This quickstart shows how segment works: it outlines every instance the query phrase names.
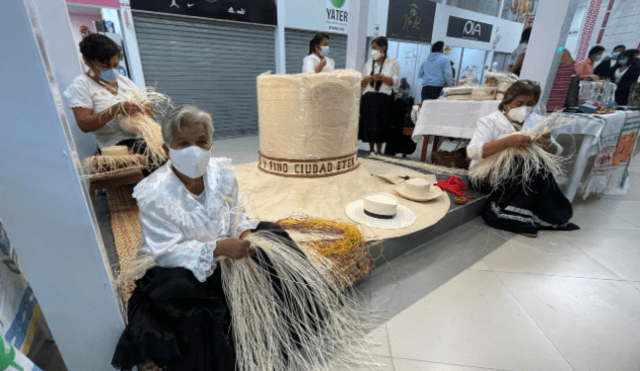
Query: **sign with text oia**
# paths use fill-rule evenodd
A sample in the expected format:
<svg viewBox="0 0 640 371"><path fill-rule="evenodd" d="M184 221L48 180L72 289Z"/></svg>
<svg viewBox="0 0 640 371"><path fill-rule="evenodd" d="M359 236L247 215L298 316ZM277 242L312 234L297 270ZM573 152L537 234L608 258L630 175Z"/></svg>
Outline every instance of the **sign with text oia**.
<svg viewBox="0 0 640 371"><path fill-rule="evenodd" d="M492 31L493 26L489 24L467 19L451 16L450 15L446 35L449 37L473 40L487 43L491 41Z"/></svg>

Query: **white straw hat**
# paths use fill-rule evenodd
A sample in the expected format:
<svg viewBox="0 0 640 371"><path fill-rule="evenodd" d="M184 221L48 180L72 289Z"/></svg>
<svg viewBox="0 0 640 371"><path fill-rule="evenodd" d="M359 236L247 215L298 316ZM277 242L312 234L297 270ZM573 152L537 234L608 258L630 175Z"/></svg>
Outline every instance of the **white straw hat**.
<svg viewBox="0 0 640 371"><path fill-rule="evenodd" d="M374 193L368 195L363 199L352 202L346 206L346 212L349 218L356 222L372 228L383 229L399 229L406 228L412 225L416 222L416 216L414 212L408 208L402 205L398 205L397 198L391 194L385 193Z"/></svg>
<svg viewBox="0 0 640 371"><path fill-rule="evenodd" d="M426 179L422 178L412 178L403 183L394 190L402 197L414 201L423 202L435 199L441 196L444 192L442 189Z"/></svg>

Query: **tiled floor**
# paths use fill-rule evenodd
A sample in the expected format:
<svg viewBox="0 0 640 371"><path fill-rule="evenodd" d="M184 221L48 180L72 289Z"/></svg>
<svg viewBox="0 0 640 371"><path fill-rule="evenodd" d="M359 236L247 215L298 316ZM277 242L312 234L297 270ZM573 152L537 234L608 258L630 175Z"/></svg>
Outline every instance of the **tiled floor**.
<svg viewBox="0 0 640 371"><path fill-rule="evenodd" d="M446 234L427 245L382 267L359 286L370 298L370 306L382 309L390 318L370 335L379 343L371 352L388 370L405 371L439 370L462 371L489 370L517 370L640 371L640 164L630 170L632 189L625 197L606 196L574 201L574 221L583 229L572 232L545 232L535 239L489 230L477 219ZM415 301L418 292L429 292ZM443 259L452 263L443 265Z"/></svg>
<svg viewBox="0 0 640 371"><path fill-rule="evenodd" d="M490 229L478 218L378 268L358 286L368 306L377 310L388 319L369 335L376 344L370 352L384 367L351 367L354 370L440 371L518 370L545 371L607 371L640 371L640 159L636 158L634 167L630 169L632 190L624 197L593 197L586 201L574 200L574 222L583 229L571 232L544 232L536 240ZM214 150L234 159L235 163L257 161L257 137L240 140L216 141Z"/></svg>

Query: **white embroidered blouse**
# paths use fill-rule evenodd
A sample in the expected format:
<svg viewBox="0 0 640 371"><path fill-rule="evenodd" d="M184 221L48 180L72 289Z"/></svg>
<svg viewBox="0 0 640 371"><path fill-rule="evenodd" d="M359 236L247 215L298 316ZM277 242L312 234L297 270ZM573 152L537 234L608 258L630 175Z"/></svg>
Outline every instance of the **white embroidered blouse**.
<svg viewBox="0 0 640 371"><path fill-rule="evenodd" d="M476 129L470 142L467 148L467 155L471 160L470 169L476 166L483 160L483 148L486 143L503 138L507 135L517 131L513 125L502 112L498 111L483 117L478 120ZM536 125L542 121L544 117L537 114L531 114L525 121L523 125L522 130L526 132L534 129ZM552 136L550 141L557 146L557 151L556 155L561 155L563 149Z"/></svg>
<svg viewBox="0 0 640 371"><path fill-rule="evenodd" d="M215 262L213 256L217 241L238 236L244 230L256 228L260 221L248 219L244 211L243 204L238 192L238 185L231 160L226 158L212 158L204 176L205 190L205 199L203 204L197 201L197 196L190 193L172 170L170 161L150 175L136 186L133 195L137 200L140 211L139 215L142 232L142 240L139 250L143 253L151 253L160 267L181 267L191 270L199 281L203 282L215 271Z"/></svg>

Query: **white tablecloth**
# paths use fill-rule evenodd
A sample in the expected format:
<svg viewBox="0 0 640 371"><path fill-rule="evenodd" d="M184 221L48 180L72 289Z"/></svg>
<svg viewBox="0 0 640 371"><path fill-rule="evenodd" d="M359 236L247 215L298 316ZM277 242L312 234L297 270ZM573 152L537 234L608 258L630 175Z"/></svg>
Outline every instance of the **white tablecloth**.
<svg viewBox="0 0 640 371"><path fill-rule="evenodd" d="M478 119L496 111L500 102L499 100L482 101L466 100L462 101L456 100L427 100L423 102L413 134L412 138L416 143L423 135L432 135L459 138L471 139L476 128L476 123Z"/></svg>

